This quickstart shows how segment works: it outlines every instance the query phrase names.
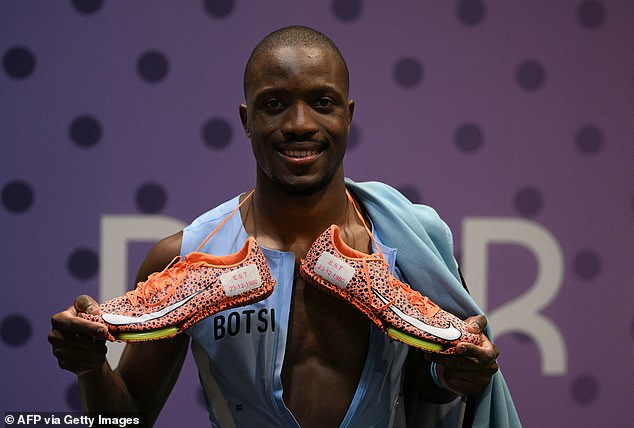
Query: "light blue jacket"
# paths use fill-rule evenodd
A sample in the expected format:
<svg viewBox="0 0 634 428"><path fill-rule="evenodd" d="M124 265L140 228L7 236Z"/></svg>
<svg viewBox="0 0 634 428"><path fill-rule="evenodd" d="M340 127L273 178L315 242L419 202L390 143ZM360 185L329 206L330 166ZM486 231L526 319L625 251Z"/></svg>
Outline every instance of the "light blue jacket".
<svg viewBox="0 0 634 428"><path fill-rule="evenodd" d="M377 182L356 183L347 178L346 185L361 201L373 223L375 229L384 244L398 250L397 265L411 287L417 290L446 310L453 313L462 319L482 312L463 286L453 252L453 239L450 229L433 208L423 205L413 204L400 193L388 185ZM520 427L521 425L511 396L501 372L499 370L493 377L491 382L477 398L477 405L473 427ZM487 335L491 339L491 331L487 328Z"/></svg>

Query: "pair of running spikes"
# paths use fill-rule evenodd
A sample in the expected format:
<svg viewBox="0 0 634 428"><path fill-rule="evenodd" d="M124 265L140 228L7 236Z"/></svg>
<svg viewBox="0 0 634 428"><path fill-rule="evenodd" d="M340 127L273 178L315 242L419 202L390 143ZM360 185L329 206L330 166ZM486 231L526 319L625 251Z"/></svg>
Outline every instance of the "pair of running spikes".
<svg viewBox="0 0 634 428"><path fill-rule="evenodd" d="M198 251L224 223L223 221L203 242L196 251L175 259L163 271L152 274L145 282L139 283L135 289L100 305L100 315L80 313L83 318L102 323L108 327L108 340L133 342L161 339L174 336L205 318L221 311L254 303L270 296L274 289L275 282L270 273L266 259L253 237L249 237L240 251L226 256L216 256ZM395 340L432 352L448 354L455 353L458 342L482 343L482 335L470 333L465 322L442 309L430 300L393 276L381 252L368 255L351 248L343 241L339 227L333 224L314 242L300 266L301 275L310 283L348 302L364 314L378 327Z"/></svg>

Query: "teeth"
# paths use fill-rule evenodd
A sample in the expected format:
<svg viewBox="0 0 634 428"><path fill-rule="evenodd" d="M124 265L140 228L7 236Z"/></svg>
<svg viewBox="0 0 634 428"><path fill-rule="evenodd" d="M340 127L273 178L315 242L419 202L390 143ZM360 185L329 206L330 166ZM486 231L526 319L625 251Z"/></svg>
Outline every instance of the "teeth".
<svg viewBox="0 0 634 428"><path fill-rule="evenodd" d="M296 158L300 158L314 155L318 154L318 152L313 150L286 150L282 153L286 156Z"/></svg>

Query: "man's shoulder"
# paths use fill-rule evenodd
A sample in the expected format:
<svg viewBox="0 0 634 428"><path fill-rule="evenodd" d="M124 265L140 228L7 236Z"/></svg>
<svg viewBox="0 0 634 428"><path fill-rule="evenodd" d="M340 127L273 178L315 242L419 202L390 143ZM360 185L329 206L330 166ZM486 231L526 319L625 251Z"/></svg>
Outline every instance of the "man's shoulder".
<svg viewBox="0 0 634 428"><path fill-rule="evenodd" d="M356 182L346 178L346 186L356 194L366 206L372 211L385 212L405 218L414 217L420 222L431 225L439 223L444 224L437 211L432 207L428 205L417 203L411 201L397 189L385 183L377 181Z"/></svg>
<svg viewBox="0 0 634 428"><path fill-rule="evenodd" d="M377 227L381 235L386 237L386 243L391 246L399 247L387 237L394 236L400 244L407 237L413 238L414 235L430 239L428 243L437 246L452 246L452 234L448 226L435 209L427 205L413 203L399 191L387 184L376 181L366 182L355 182L346 178L346 186L357 195L363 204L368 214Z"/></svg>
<svg viewBox="0 0 634 428"><path fill-rule="evenodd" d="M182 237L181 254L187 254L194 251L200 251L218 255L227 254L237 250L236 245L242 246L246 238L242 223L240 214L237 210L240 194L227 201L206 212L197 218L183 229ZM243 241L238 244L241 239Z"/></svg>
<svg viewBox="0 0 634 428"><path fill-rule="evenodd" d="M183 231L189 231L194 230L209 224L219 222L232 212L237 205L240 195L238 195L216 206L205 212L192 221Z"/></svg>

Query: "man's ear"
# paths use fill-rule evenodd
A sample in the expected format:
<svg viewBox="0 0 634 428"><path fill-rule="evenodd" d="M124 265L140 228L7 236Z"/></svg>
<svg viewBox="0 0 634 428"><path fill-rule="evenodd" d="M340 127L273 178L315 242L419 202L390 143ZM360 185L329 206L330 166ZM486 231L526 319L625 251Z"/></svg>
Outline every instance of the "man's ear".
<svg viewBox="0 0 634 428"><path fill-rule="evenodd" d="M247 107L246 104L240 104L239 109L239 113L242 125L246 135L250 140L251 136L248 121Z"/></svg>
<svg viewBox="0 0 634 428"><path fill-rule="evenodd" d="M352 122L355 104L354 100L348 100L349 121L348 126L348 130L349 132Z"/></svg>

